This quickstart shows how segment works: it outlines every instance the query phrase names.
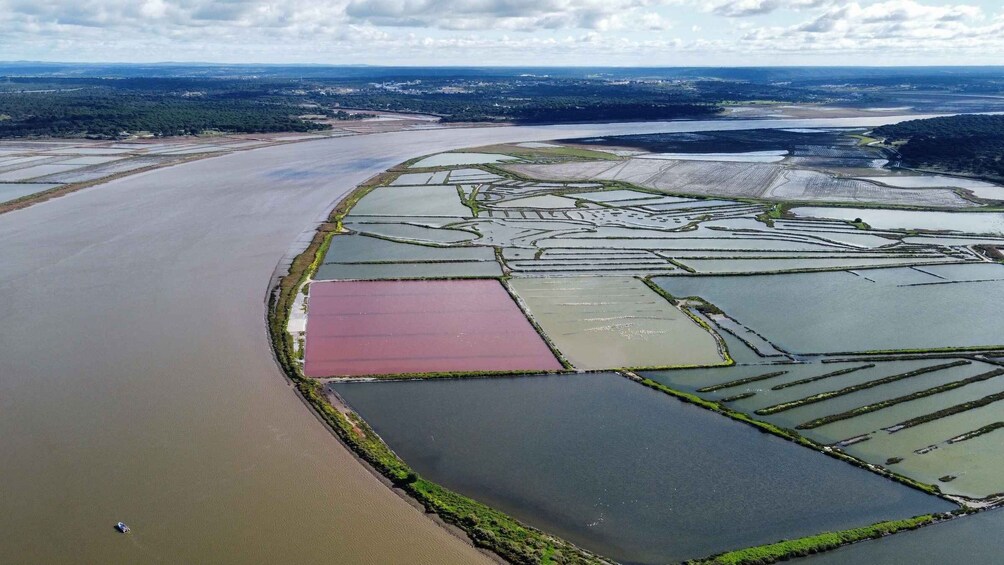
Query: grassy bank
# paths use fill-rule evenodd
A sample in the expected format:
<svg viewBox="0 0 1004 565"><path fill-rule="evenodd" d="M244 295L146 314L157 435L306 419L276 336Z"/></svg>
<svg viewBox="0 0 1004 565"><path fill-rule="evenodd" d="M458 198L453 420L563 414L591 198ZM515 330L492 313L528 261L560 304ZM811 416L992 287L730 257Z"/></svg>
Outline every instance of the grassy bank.
<svg viewBox="0 0 1004 565"><path fill-rule="evenodd" d="M856 371L875 367L875 363L870 363L861 366L846 368L816 376L788 382L773 386L771 389L775 391L810 383L825 379L848 374Z"/></svg>
<svg viewBox="0 0 1004 565"><path fill-rule="evenodd" d="M690 565L766 565L794 558L818 553L863 540L874 539L902 531L915 529L935 522L936 518L930 514L902 520L881 522L865 527L821 534L728 552L708 558L686 562Z"/></svg>
<svg viewBox="0 0 1004 565"><path fill-rule="evenodd" d="M838 390L825 392L792 401L766 407L755 411L757 415L765 416L774 414L807 405L825 401L830 399L902 380L945 369L970 364L969 360L960 360L953 362L929 367L925 367L911 371L885 377L846 387Z"/></svg>
<svg viewBox="0 0 1004 565"><path fill-rule="evenodd" d="M896 432L928 422L957 414L963 412L983 407L998 401L1004 400L1004 392L989 395L980 399L952 406L932 413L916 417L905 421L887 429L892 433Z"/></svg>
<svg viewBox="0 0 1004 565"><path fill-rule="evenodd" d="M783 370L771 372L718 384L699 388L698 391L702 393L713 392L724 389L743 385L769 379L786 374L789 371Z"/></svg>
<svg viewBox="0 0 1004 565"><path fill-rule="evenodd" d="M910 394L855 408L851 410L814 419L798 425L796 429L813 429L834 422L852 418L887 408L917 399L942 393L971 384L984 381L1004 374L1004 369L997 369L992 371L964 379L947 383Z"/></svg>

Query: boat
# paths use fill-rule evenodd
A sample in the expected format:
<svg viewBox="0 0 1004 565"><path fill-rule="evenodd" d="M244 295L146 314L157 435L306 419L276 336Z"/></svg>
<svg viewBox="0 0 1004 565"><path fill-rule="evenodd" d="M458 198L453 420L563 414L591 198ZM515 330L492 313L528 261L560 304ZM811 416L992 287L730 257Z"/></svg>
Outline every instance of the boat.
<svg viewBox="0 0 1004 565"><path fill-rule="evenodd" d="M129 526L125 524L125 523L121 521L116 524L115 528L121 533L126 533L130 532L130 530Z"/></svg>

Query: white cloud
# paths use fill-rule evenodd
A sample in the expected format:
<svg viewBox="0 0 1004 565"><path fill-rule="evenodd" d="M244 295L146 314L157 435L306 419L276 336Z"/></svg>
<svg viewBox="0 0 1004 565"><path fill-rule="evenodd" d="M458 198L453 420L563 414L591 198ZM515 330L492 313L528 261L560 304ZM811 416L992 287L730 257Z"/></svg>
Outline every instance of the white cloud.
<svg viewBox="0 0 1004 565"><path fill-rule="evenodd" d="M913 0L888 0L865 5L855 2L832 8L810 20L789 28L769 32L794 45L809 43L842 47L852 42L868 48L889 47L935 48L938 43L949 39L958 42L954 47L962 47L976 39L999 44L1001 40L994 25L989 25L980 7L969 5L950 5L932 6L921 4ZM750 38L763 39L768 35L761 29ZM910 47L905 42L921 42Z"/></svg>
<svg viewBox="0 0 1004 565"><path fill-rule="evenodd" d="M376 25L470 30L475 29L498 29L524 31L571 28L600 30L623 29L634 24L644 28L665 29L667 24L649 8L679 4L680 0L351 0L345 14L352 19Z"/></svg>
<svg viewBox="0 0 1004 565"><path fill-rule="evenodd" d="M0 0L0 59L99 60L189 60L411 64L584 64L675 65L698 64L838 64L898 62L925 63L993 63L1004 59L1004 13L990 14L985 0L337 0ZM674 22L688 39L674 37Z"/></svg>
<svg viewBox="0 0 1004 565"><path fill-rule="evenodd" d="M769 14L781 9L808 9L825 7L841 3L841 0L719 0L710 5L710 10L716 14L727 17L743 17Z"/></svg>

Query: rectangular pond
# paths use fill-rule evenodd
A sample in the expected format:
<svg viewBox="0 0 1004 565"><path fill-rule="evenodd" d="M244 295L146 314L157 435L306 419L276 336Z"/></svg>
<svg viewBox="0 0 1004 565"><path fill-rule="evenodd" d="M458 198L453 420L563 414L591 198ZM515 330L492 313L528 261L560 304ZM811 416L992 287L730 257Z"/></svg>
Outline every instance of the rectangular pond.
<svg viewBox="0 0 1004 565"><path fill-rule="evenodd" d="M448 216L467 217L473 214L461 201L456 187L451 185L427 185L425 186L380 186L375 188L360 199L351 209L349 217L380 215L415 216Z"/></svg>
<svg viewBox="0 0 1004 565"><path fill-rule="evenodd" d="M641 375L673 388L725 403L732 409L776 425L792 429L821 444L838 444L846 452L872 464L883 465L920 482L937 485L946 493L980 498L1004 491L1004 482L999 471L1004 464L1003 431L993 431L961 442L956 439L1004 420L1004 368L985 362L955 359L916 359L900 361L750 365L703 369L645 372ZM892 432L901 423L967 404L974 408ZM791 407L772 413L756 412L773 407L782 407L790 403ZM979 407L982 399L999 399Z"/></svg>
<svg viewBox="0 0 1004 565"><path fill-rule="evenodd" d="M937 511L952 510L953 505L652 390L612 373L377 383L340 383L330 385L421 475L498 508L531 525L563 537L583 547L625 563L663 563L701 557L716 552Z"/></svg>
<svg viewBox="0 0 1004 565"><path fill-rule="evenodd" d="M800 218L825 218L852 221L859 218L874 229L903 230L918 229L939 231L946 230L977 234L989 234L1004 235L1004 212L954 212L903 210L868 208L811 207L795 207L790 212Z"/></svg>
<svg viewBox="0 0 1004 565"><path fill-rule="evenodd" d="M304 374L314 377L425 373L432 372L519 371L560 370L561 365L498 280L375 281L359 282L319 282L311 284L308 306Z"/></svg>
<svg viewBox="0 0 1004 565"><path fill-rule="evenodd" d="M1004 343L1004 303L999 298L1004 289L1004 265L983 263L970 265L926 266L918 268L871 269L857 273L844 271L772 275L665 277L655 279L660 286L675 297L700 296L786 351L808 353L988 346Z"/></svg>
<svg viewBox="0 0 1004 565"><path fill-rule="evenodd" d="M638 279L630 277L585 276L581 277L511 279L510 284L536 321L558 349L576 368L590 370L629 367L656 367L719 364L724 362L713 335Z"/></svg>

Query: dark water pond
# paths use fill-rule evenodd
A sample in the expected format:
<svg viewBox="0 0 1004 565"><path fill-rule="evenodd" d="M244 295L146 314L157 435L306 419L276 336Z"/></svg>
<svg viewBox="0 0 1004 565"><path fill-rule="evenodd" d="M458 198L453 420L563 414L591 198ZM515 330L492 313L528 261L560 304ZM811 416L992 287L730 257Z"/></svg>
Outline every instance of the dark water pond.
<svg viewBox="0 0 1004 565"><path fill-rule="evenodd" d="M332 385L408 463L422 475L506 511L524 521L614 559L630 563L660 563L704 556L715 552L952 508L952 505L653 391L614 374L344 384Z"/></svg>

